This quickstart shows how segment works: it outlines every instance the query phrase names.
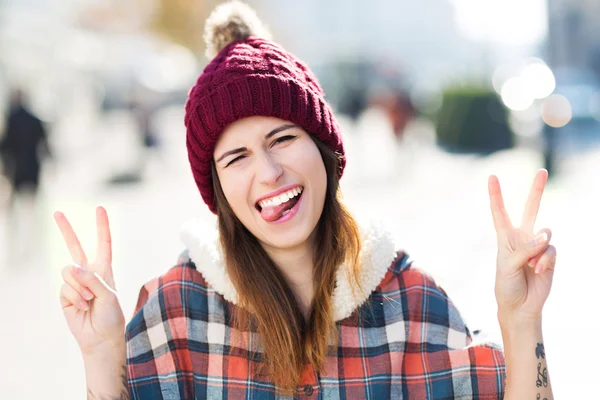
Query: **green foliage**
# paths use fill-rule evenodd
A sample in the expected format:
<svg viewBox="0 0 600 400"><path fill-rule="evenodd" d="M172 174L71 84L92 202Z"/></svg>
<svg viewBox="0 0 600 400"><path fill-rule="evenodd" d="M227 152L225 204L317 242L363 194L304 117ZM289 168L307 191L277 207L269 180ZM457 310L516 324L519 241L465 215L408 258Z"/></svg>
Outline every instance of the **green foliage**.
<svg viewBox="0 0 600 400"><path fill-rule="evenodd" d="M498 96L492 91L477 87L457 87L446 89L443 95L443 102L436 119L436 131L438 144L450 151L480 153L487 154L500 150L511 148L514 144L514 135L508 124L508 112Z"/></svg>

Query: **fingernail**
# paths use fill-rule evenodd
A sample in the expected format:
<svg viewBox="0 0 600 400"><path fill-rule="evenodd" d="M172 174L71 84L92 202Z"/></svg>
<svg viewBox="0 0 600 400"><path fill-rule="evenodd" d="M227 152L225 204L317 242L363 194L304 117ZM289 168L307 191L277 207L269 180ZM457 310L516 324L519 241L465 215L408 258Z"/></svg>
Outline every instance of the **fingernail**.
<svg viewBox="0 0 600 400"><path fill-rule="evenodd" d="M529 242L532 247L536 247L539 246L547 241L548 237L547 233L544 232L537 236L533 239L529 241Z"/></svg>
<svg viewBox="0 0 600 400"><path fill-rule="evenodd" d="M87 300L91 300L94 296L94 295L91 291L86 288L83 288L82 290L82 294L85 299Z"/></svg>
<svg viewBox="0 0 600 400"><path fill-rule="evenodd" d="M80 309L85 310L83 311L87 311L89 308L88 303L84 301L81 301L80 304Z"/></svg>
<svg viewBox="0 0 600 400"><path fill-rule="evenodd" d="M538 263L538 266L536 268L535 273L538 274L542 271L544 266L542 265L544 264Z"/></svg>

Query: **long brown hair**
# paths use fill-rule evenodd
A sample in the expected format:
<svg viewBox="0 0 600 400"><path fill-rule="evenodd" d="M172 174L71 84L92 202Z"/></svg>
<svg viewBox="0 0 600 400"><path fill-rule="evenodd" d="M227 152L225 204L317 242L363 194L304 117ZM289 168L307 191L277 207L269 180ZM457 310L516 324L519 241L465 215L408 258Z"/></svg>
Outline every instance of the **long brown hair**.
<svg viewBox="0 0 600 400"><path fill-rule="evenodd" d="M309 322L305 321L292 291L278 268L253 235L243 226L230 207L223 192L213 163L212 174L215 197L217 207L220 238L227 270L237 291L239 307L234 308L234 326L241 332L258 332L266 372L281 391L292 391L299 383L301 373L306 364L311 364L317 373L323 369L328 352L328 348L337 344L338 333L334 318L332 299L337 268L343 263L349 266L347 273L354 290L359 288L359 256L361 244L357 223L342 203L338 174L339 162L338 155L321 142L311 136L320 151L327 174L327 189L323 212L317 224L315 246L313 258L314 293Z"/></svg>

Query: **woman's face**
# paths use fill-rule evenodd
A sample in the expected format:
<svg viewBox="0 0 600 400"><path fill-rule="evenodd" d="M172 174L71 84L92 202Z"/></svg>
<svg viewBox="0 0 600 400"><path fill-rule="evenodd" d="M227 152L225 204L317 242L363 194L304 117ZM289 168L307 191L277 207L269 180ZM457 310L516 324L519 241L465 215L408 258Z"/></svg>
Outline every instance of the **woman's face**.
<svg viewBox="0 0 600 400"><path fill-rule="evenodd" d="M305 244L316 226L323 210L326 193L327 180L325 167L318 148L308 134L298 126L286 121L270 117L255 116L236 121L228 126L222 134L217 144L213 155L217 172L223 192L232 210L246 228L265 246L277 249L289 249Z"/></svg>

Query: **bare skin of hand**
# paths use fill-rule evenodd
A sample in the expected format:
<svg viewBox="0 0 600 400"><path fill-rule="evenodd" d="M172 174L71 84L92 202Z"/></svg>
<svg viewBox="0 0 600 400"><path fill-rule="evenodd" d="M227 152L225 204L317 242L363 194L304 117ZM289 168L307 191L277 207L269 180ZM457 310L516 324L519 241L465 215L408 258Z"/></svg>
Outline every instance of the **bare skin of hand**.
<svg viewBox="0 0 600 400"><path fill-rule="evenodd" d="M59 212L55 212L54 216L74 263L63 268L62 275L64 282L60 291L60 301L66 321L81 350L84 355L102 351L124 341L125 318L116 293L112 267L112 251L111 236L108 217L106 211L103 207L98 207L96 211L97 237L97 248L95 260L89 261L74 230L65 215Z"/></svg>
<svg viewBox="0 0 600 400"><path fill-rule="evenodd" d="M546 170L540 170L536 175L526 203L520 226L514 226L506 212L499 182L496 176L490 176L488 184L491 209L498 242L497 267L496 271L495 292L499 312L509 320L514 318L534 320L541 317L543 307L548 297L552 284L556 259L556 248L550 244L552 233L550 229L544 228L534 234L534 227L548 175Z"/></svg>

